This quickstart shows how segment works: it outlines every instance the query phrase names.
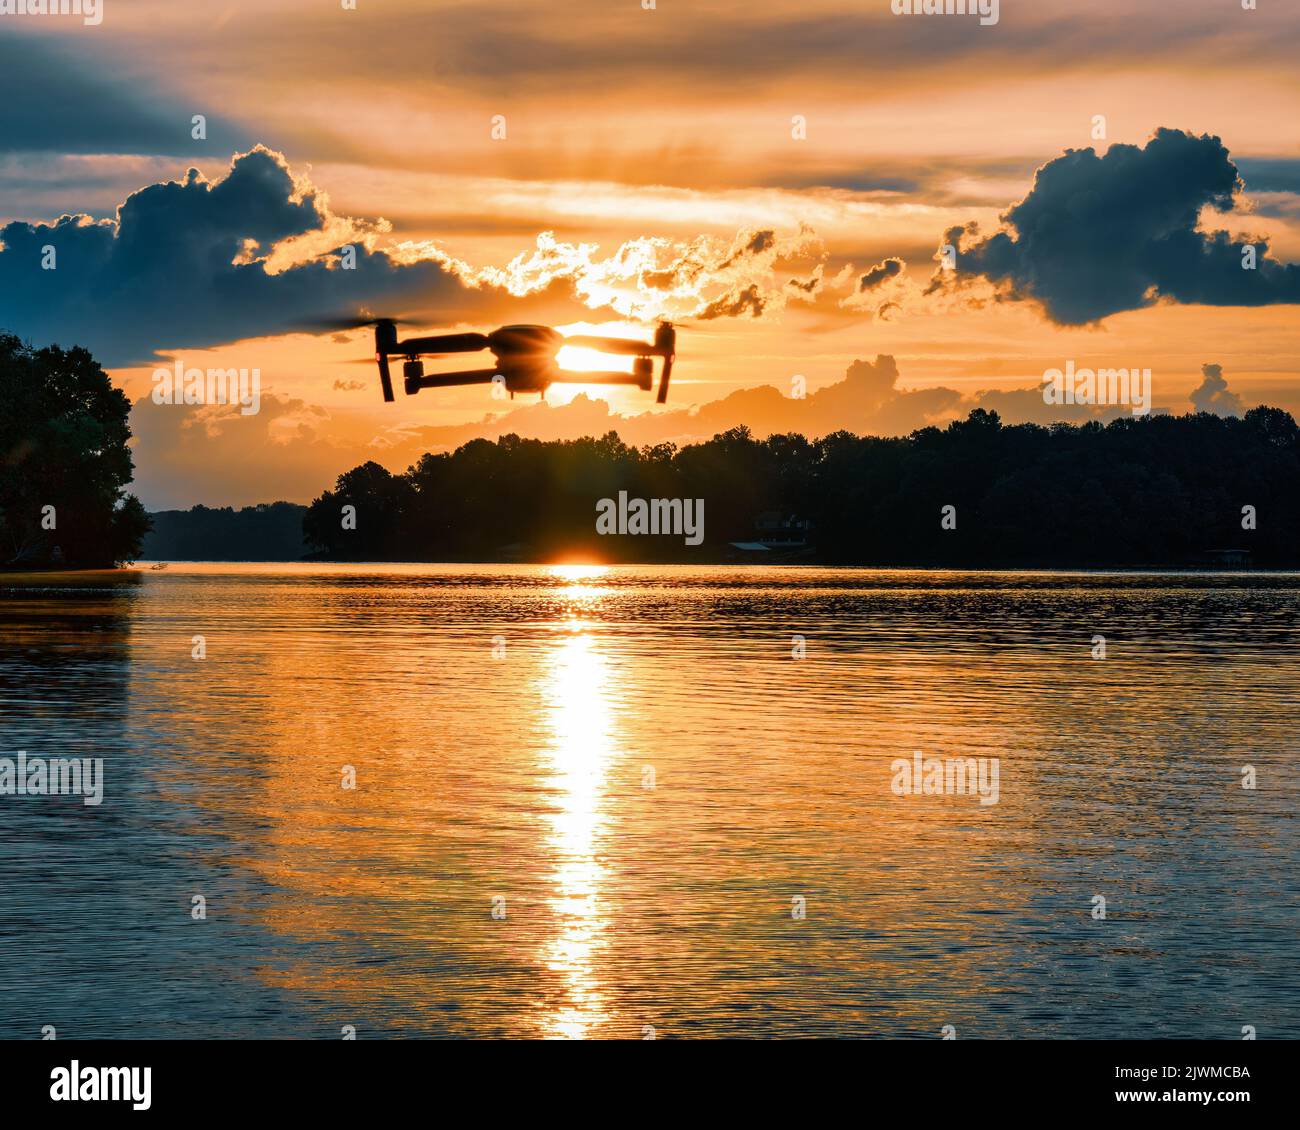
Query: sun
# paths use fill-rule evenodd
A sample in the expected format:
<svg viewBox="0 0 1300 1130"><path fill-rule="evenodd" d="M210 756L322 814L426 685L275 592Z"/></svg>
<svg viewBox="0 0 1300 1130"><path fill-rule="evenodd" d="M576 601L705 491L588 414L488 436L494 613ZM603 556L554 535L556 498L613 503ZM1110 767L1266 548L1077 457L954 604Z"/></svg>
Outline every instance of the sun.
<svg viewBox="0 0 1300 1130"><path fill-rule="evenodd" d="M571 562L564 562L547 565L547 570L550 575L569 582L575 582L588 580L602 576L609 571L609 566L601 563Z"/></svg>

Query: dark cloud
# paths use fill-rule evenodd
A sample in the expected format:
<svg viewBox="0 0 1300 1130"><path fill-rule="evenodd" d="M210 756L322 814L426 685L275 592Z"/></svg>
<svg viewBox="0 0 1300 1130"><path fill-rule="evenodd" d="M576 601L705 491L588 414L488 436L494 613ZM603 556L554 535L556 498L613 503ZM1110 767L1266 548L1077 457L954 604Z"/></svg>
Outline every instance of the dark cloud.
<svg viewBox="0 0 1300 1130"><path fill-rule="evenodd" d="M758 255L774 247L776 243L776 233L772 230L761 230L749 234L742 246L719 265L718 269L724 269L733 265L744 257Z"/></svg>
<svg viewBox="0 0 1300 1130"><path fill-rule="evenodd" d="M871 268L862 276L859 282L859 293L874 289L902 272L905 265L901 258L891 257Z"/></svg>
<svg viewBox="0 0 1300 1130"><path fill-rule="evenodd" d="M197 159L245 144L238 129L214 115L208 118L206 139L200 143L191 137L193 111L180 109L171 100L158 97L151 78L144 82L127 67L103 68L102 58L93 51L43 38L10 35L0 38L0 104L6 108L0 139L0 152L26 152L164 154L193 153Z"/></svg>
<svg viewBox="0 0 1300 1130"><path fill-rule="evenodd" d="M765 302L758 285L754 284L737 291L723 295L707 304L696 316L702 320L709 320L724 317L738 317L748 313L755 317L760 317L765 307Z"/></svg>
<svg viewBox="0 0 1300 1130"><path fill-rule="evenodd" d="M850 193L873 194L877 193L910 194L917 192L921 186L920 181L912 176L873 175L850 169L838 169L809 170L784 166L769 173L761 179L764 186L798 190L827 189Z"/></svg>
<svg viewBox="0 0 1300 1130"><path fill-rule="evenodd" d="M1300 302L1300 266L1269 259L1266 239L1235 239L1225 231L1197 231L1201 211L1207 206L1225 214L1237 207L1241 181L1220 139L1161 128L1146 146L1114 145L1100 158L1093 149L1071 150L1039 169L1031 193L1003 215L1005 229L982 240L974 227L950 229L944 239L958 248L956 271L937 276L932 291L978 276L994 284L1003 299L1038 301L1051 321L1069 325L1092 323L1117 312L1147 307L1160 300L1213 305L1250 306ZM1255 246L1256 269L1242 269L1246 244Z"/></svg>
<svg viewBox="0 0 1300 1130"><path fill-rule="evenodd" d="M812 298L820 293L824 284L824 264L818 264L808 278L804 279L792 277L787 280L786 286L796 292L802 297Z"/></svg>
<svg viewBox="0 0 1300 1130"><path fill-rule="evenodd" d="M336 256L323 252L278 272L268 268L267 255L282 241L315 234L324 237L333 218L315 190L295 183L282 157L261 147L236 157L226 178L211 184L191 168L184 181L150 185L126 199L115 223L68 215L50 224L8 223L0 232L0 325L38 341L86 345L108 364L140 364L159 350L203 346L306 328L314 318L381 303L430 302L449 318L478 309L497 291L469 288L443 264L429 260L404 264L356 243L356 269L341 270ZM56 269L42 269L43 248L55 248Z"/></svg>
<svg viewBox="0 0 1300 1130"><path fill-rule="evenodd" d="M1189 395L1196 412L1206 412L1221 416L1239 416L1244 415L1245 409L1242 399L1236 394L1228 390L1227 382L1222 375L1222 367L1217 364L1206 364L1202 366L1203 382Z"/></svg>
<svg viewBox="0 0 1300 1130"><path fill-rule="evenodd" d="M1271 192L1300 193L1300 158L1238 158L1235 162L1245 183L1248 192Z"/></svg>

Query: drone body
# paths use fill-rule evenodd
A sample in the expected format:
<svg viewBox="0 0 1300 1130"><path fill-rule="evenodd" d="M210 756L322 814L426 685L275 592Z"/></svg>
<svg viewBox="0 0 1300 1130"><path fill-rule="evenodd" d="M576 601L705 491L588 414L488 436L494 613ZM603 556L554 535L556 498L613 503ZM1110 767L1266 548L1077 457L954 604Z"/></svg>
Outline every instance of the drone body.
<svg viewBox="0 0 1300 1130"><path fill-rule="evenodd" d="M516 392L544 393L549 384L563 382L589 384L630 384L648 391L653 381L653 357L662 359L657 401L665 403L675 350L675 328L668 322L659 323L652 343L601 337L566 337L550 327L535 325L507 325L489 334L473 333L446 334L398 340L395 320L383 318L374 321L376 355L385 402L394 400L388 357L403 356L404 391L410 396L424 389L492 382L500 378L513 397ZM632 372L618 371L590 372L563 369L556 360L559 350L567 344L635 358ZM481 351L490 349L497 363L491 368L425 374L422 356Z"/></svg>

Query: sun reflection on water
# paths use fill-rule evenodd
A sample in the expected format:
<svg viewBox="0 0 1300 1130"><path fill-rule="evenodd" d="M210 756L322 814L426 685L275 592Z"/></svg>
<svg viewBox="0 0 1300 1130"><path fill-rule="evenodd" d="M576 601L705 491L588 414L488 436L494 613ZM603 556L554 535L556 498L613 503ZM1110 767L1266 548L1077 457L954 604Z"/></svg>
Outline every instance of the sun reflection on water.
<svg viewBox="0 0 1300 1130"><path fill-rule="evenodd" d="M555 865L550 906L557 923L557 932L544 948L543 962L562 977L566 1004L547 1021L550 1036L580 1039L607 1015L593 964L603 946L608 924L601 903L606 871L598 859L606 831L604 790L615 749L608 662L581 620L574 620L574 633L559 644L552 658L545 689L552 730L547 784L553 791L553 807L546 817Z"/></svg>

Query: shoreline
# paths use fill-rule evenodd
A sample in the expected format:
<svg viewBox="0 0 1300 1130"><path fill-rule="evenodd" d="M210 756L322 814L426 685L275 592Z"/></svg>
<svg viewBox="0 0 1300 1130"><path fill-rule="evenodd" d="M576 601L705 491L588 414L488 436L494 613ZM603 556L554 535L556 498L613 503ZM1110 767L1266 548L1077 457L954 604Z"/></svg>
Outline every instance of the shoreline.
<svg viewBox="0 0 1300 1130"><path fill-rule="evenodd" d="M737 570L768 569L859 572L999 575L1126 576L1288 576L1300 574L1300 566L1268 568L1215 568L1161 565L1122 566L1116 565L1008 565L984 566L917 564L833 564L783 561L701 562L607 562L363 560L359 561L247 559L243 560L175 559L164 561L144 560L113 569L0 570L0 586L5 580L50 582L95 579L118 580L143 578L148 573L166 574L173 566L180 572L197 565L205 572L252 567L265 571L308 572L358 569L377 570L465 570L497 568L579 570L691 569L696 570Z"/></svg>

